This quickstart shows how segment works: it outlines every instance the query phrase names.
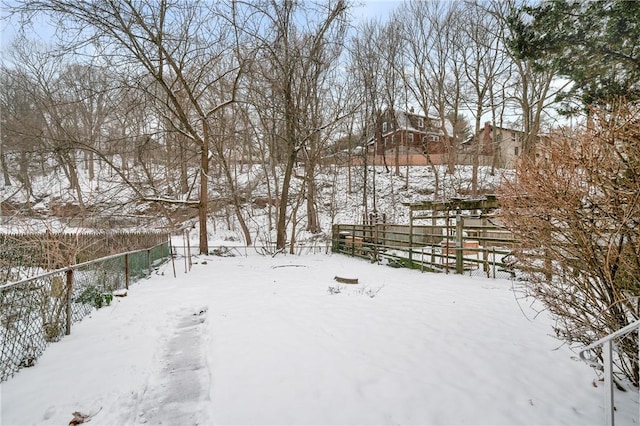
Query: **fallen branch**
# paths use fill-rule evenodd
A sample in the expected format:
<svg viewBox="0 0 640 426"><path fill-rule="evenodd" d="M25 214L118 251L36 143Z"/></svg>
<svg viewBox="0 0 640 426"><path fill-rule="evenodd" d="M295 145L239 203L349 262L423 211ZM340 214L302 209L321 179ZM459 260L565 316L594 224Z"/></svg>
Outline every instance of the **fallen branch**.
<svg viewBox="0 0 640 426"><path fill-rule="evenodd" d="M272 269L288 267L308 267L305 265L301 265L292 264L288 265L280 265L272 266Z"/></svg>
<svg viewBox="0 0 640 426"><path fill-rule="evenodd" d="M348 278L336 276L334 278L335 281L346 284L358 284L358 278Z"/></svg>

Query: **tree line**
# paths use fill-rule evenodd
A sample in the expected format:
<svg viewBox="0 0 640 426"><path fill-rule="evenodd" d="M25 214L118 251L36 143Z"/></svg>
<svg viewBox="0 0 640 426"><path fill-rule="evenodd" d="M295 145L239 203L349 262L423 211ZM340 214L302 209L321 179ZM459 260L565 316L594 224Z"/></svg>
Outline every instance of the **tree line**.
<svg viewBox="0 0 640 426"><path fill-rule="evenodd" d="M243 210L246 184L237 180L237 168L247 164L260 164L268 189L278 248L283 246L297 208L305 209L307 231L319 232L315 176L323 156L344 148L350 153L375 137L383 110L407 110L413 106L452 123L447 155L450 172L454 167L458 144L471 133L479 131L485 119L499 124L510 120L528 135L524 146L531 146L544 121L544 112L551 100L553 72L541 71L513 55L507 44L510 32L507 19L517 5L514 1L462 2L421 1L401 3L387 19L355 20L356 5L343 0L298 2L264 0L215 2L126 0L110 2L88 2L24 0L8 6L14 20L19 17L25 35L31 21L44 14L56 27L56 36L45 45L21 36L15 39L2 62L2 170L5 186L16 178L29 199L33 199L31 177L51 166L65 175L78 204L83 207L86 196L78 183L79 169L93 181L96 167L104 168L143 200L159 203L160 210L177 203L198 209L202 250L206 252L207 216L211 184L222 189L249 245L252 237ZM303 190L290 193L297 163L304 163ZM475 150L473 191L477 191L478 149Z"/></svg>

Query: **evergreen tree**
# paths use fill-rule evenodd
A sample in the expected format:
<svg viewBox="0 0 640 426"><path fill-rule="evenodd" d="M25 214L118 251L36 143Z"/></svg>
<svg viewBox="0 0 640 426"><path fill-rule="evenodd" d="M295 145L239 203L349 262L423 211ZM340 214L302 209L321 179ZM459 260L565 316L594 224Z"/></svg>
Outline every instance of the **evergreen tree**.
<svg viewBox="0 0 640 426"><path fill-rule="evenodd" d="M519 58L533 59L540 68L551 69L574 82L570 90L559 99L566 102L578 99L585 106L607 105L610 100L621 96L632 102L640 100L640 2L620 0L582 1L562 0L542 3L536 6L525 6L514 11L509 20L513 36L509 46ZM565 112L572 110L565 108Z"/></svg>

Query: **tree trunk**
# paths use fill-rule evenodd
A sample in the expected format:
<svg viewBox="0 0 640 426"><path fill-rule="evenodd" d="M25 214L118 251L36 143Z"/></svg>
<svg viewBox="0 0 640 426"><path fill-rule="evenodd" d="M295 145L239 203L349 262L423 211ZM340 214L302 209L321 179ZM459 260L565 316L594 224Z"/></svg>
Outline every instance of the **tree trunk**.
<svg viewBox="0 0 640 426"><path fill-rule="evenodd" d="M20 154L20 160L19 165L20 173L19 175L21 183L24 185L26 193L27 206L30 207L31 196L32 194L32 188L28 168L29 160L26 152L22 151Z"/></svg>
<svg viewBox="0 0 640 426"><path fill-rule="evenodd" d="M306 184L307 188L306 195L307 219L307 231L316 234L320 233L322 230L319 221L316 206L316 196L317 188L314 177L313 169L313 165L309 164L306 171Z"/></svg>
<svg viewBox="0 0 640 426"><path fill-rule="evenodd" d="M198 206L199 228L199 254L208 254L208 239L207 228L208 206L208 191L209 155L209 133L208 124L203 119L203 135L201 151L200 189L200 198Z"/></svg>
<svg viewBox="0 0 640 426"><path fill-rule="evenodd" d="M89 180L92 181L95 179L95 173L94 158L94 154L91 150L88 153L88 164Z"/></svg>
<svg viewBox="0 0 640 426"><path fill-rule="evenodd" d="M180 188L181 194L187 194L189 191L188 170L188 166L186 156L186 149L184 145L185 141L181 138L178 142L179 155L180 161Z"/></svg>
<svg viewBox="0 0 640 426"><path fill-rule="evenodd" d="M283 249L286 244L286 235L287 213L288 202L290 185L293 172L293 168L297 157L297 151L293 149L290 149L285 168L285 172L283 177L282 188L278 210L278 219L276 227L276 249Z"/></svg>
<svg viewBox="0 0 640 426"><path fill-rule="evenodd" d="M2 144L0 141L0 167L2 168L2 172L4 181L4 186L10 186L11 182L5 155L2 151Z"/></svg>

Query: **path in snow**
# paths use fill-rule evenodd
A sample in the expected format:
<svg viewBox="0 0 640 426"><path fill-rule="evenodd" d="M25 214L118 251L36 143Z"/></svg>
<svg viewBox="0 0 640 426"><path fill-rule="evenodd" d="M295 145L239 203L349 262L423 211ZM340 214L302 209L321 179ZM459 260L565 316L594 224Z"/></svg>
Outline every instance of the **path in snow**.
<svg viewBox="0 0 640 426"><path fill-rule="evenodd" d="M161 362L164 366L154 387L146 391L142 399L135 422L140 423L176 425L183 425L210 424L211 421L207 406L211 404L208 392L210 385L210 371L204 355L203 334L206 329L207 311L206 307L181 317L175 331L168 343Z"/></svg>

